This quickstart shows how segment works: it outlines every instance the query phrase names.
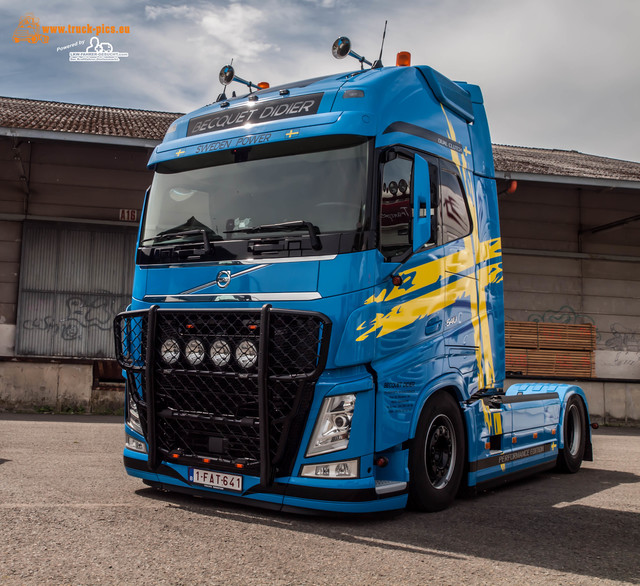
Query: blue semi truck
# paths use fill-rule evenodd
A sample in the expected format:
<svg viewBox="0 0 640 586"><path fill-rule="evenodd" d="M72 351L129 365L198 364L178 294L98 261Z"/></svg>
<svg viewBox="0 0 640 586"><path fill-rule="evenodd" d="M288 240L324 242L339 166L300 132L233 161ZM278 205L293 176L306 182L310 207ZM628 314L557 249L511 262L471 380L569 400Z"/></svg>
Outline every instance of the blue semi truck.
<svg viewBox="0 0 640 586"><path fill-rule="evenodd" d="M408 54L399 53L397 66L370 65L343 36L333 46L335 57L358 57L361 69L271 88L241 80L228 65L219 76L225 88L215 103L175 120L148 162L155 175L146 197L138 241L132 303L114 322L117 357L126 375L126 442L123 461L127 472L154 487L284 510L373 512L413 506L429 512L446 508L460 490L476 489L553 467L572 473L593 456L586 396L577 385L517 383L504 392L505 359L502 271L497 196L491 143L481 90L475 85L452 81L428 66L410 66ZM246 84L249 94L227 97L226 86L234 80Z"/></svg>

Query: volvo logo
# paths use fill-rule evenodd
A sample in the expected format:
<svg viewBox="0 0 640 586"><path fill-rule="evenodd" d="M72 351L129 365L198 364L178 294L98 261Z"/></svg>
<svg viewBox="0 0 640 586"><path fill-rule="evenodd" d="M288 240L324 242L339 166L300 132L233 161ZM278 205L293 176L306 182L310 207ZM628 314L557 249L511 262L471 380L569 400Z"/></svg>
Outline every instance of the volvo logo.
<svg viewBox="0 0 640 586"><path fill-rule="evenodd" d="M187 290L180 293L180 295L188 295L197 294L206 289L213 286L217 286L222 289L228 286L232 278L240 277L271 265L263 264L253 266L232 274L231 270L220 270L215 280L202 284Z"/></svg>
<svg viewBox="0 0 640 586"><path fill-rule="evenodd" d="M231 280L231 272L227 270L223 270L218 273L216 281L217 285L221 288L226 288L229 284Z"/></svg>

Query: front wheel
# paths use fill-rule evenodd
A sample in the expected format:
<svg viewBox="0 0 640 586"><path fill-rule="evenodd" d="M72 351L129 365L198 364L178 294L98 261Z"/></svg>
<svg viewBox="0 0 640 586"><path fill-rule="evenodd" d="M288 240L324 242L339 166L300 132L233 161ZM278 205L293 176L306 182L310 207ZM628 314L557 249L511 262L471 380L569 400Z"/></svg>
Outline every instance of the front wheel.
<svg viewBox="0 0 640 586"><path fill-rule="evenodd" d="M419 510L433 512L445 509L450 505L459 489L464 467L465 447L463 421L458 405L451 395L441 391L431 398L425 406L420 416L412 449L410 451L410 470L411 474L410 491L410 500L412 505Z"/></svg>
<svg viewBox="0 0 640 586"><path fill-rule="evenodd" d="M557 463L558 470L568 473L575 473L580 469L584 456L586 441L585 411L581 399L574 395L569 398L565 409L562 427L564 446L559 452Z"/></svg>

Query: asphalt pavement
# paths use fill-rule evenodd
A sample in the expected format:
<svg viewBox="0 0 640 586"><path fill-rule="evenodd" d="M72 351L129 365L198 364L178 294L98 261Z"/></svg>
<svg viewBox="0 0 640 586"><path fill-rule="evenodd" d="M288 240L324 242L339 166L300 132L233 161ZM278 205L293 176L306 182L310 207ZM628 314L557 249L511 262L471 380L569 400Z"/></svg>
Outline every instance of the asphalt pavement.
<svg viewBox="0 0 640 586"><path fill-rule="evenodd" d="M409 511L392 515L330 518L279 513L156 491L124 473L121 454L124 432L121 418L107 417L0 414L0 584L419 584L545 584L640 583L640 428L601 428L593 433L595 461L586 463L577 475L544 473L471 498L457 500L450 509L433 515Z"/></svg>

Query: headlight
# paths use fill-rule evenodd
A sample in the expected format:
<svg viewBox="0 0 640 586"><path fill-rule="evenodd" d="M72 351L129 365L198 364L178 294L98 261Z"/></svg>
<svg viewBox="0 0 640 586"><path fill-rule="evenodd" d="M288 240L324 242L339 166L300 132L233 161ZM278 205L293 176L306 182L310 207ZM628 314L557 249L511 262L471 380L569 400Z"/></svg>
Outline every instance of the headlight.
<svg viewBox="0 0 640 586"><path fill-rule="evenodd" d="M195 366L201 364L205 357L205 349L203 344L200 340L196 339L192 339L186 344L185 349L185 354L187 361L191 364Z"/></svg>
<svg viewBox="0 0 640 586"><path fill-rule="evenodd" d="M258 356L257 349L254 343L248 340L243 340L238 345L235 352L235 358L238 364L243 368L248 369L254 366L257 362Z"/></svg>
<svg viewBox="0 0 640 586"><path fill-rule="evenodd" d="M180 349L179 345L177 341L172 339L167 339L162 343L160 352L162 360L167 364L173 364L179 360L180 354Z"/></svg>
<svg viewBox="0 0 640 586"><path fill-rule="evenodd" d="M348 448L351 428L351 422L355 406L356 396L351 394L325 398L318 416L306 455L307 457L342 450Z"/></svg>
<svg viewBox="0 0 640 586"><path fill-rule="evenodd" d="M224 340L218 339L213 342L210 349L210 356L211 360L216 367L223 367L227 365L231 358L231 349L228 343Z"/></svg>
<svg viewBox="0 0 640 586"><path fill-rule="evenodd" d="M128 395L127 416L126 424L133 430L143 435L143 431L136 403L131 396L130 391L127 392Z"/></svg>

